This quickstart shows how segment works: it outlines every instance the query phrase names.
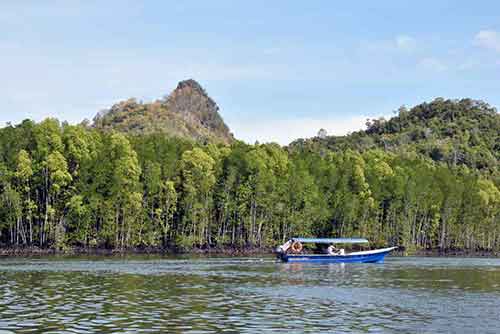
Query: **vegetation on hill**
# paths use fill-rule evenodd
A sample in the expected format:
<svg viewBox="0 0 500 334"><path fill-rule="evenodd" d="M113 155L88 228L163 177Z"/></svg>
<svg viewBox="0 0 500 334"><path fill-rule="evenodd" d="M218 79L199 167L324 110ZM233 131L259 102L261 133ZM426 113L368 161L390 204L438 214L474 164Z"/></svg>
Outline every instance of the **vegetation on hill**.
<svg viewBox="0 0 500 334"><path fill-rule="evenodd" d="M157 132L121 132L96 126L60 124L56 119L47 119L37 124L27 120L18 125L0 128L0 243L4 246L37 246L45 248L90 247L122 248L146 246L169 247L186 250L196 247L271 247L292 236L365 236L377 245L396 244L410 249L429 248L500 251L500 195L498 179L498 114L485 104L468 100L454 101L437 100L408 110L401 110L398 116L388 121L372 121L367 130L342 137L329 137L296 142L287 149L276 144L250 145L234 140L231 145L198 142ZM177 110L184 110L180 101Z"/></svg>
<svg viewBox="0 0 500 334"><path fill-rule="evenodd" d="M385 151L397 153L412 152L428 157L435 161L444 163L451 167L464 165L470 168L492 173L499 174L500 148L500 117L496 110L484 102L469 99L455 100L447 100L439 98L431 102L418 105L409 110L404 107L399 108L397 116L388 120L382 119L368 120L367 129L344 136L318 137L306 140L297 140L289 146L294 150L312 150L317 151L325 148L334 151L341 151L350 149L362 152L372 149L379 148Z"/></svg>
<svg viewBox="0 0 500 334"><path fill-rule="evenodd" d="M98 113L94 119L93 126L99 129L113 129L121 132L139 134L160 132L170 136L189 138L202 142L212 141L230 144L234 139L219 113L219 109L216 103L208 96L203 88L195 80L187 80L179 83L176 89L167 97L151 103L141 103L131 99L115 104L109 109Z"/></svg>

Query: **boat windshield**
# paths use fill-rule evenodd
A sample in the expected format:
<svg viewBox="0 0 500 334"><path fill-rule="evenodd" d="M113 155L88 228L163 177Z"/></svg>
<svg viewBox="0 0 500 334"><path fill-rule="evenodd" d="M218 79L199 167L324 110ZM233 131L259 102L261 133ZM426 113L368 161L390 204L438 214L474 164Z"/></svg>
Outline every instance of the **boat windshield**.
<svg viewBox="0 0 500 334"><path fill-rule="evenodd" d="M308 243L331 244L338 244L343 243L347 244L349 243L353 244L358 243L368 243L370 242L366 239L362 238L291 238L292 242Z"/></svg>

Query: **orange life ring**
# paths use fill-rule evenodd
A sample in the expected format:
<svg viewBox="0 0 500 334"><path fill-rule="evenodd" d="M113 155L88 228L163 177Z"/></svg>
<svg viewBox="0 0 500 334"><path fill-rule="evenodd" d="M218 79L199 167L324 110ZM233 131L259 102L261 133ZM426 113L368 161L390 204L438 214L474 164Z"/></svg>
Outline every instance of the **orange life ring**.
<svg viewBox="0 0 500 334"><path fill-rule="evenodd" d="M302 251L303 247L301 243L297 241L296 241L292 243L291 248L292 253L298 254L299 253Z"/></svg>

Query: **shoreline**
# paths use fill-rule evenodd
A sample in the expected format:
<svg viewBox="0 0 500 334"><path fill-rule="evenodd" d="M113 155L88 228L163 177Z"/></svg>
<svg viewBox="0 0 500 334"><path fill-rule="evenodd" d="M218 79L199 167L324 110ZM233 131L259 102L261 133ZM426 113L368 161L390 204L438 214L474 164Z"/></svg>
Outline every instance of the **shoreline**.
<svg viewBox="0 0 500 334"><path fill-rule="evenodd" d="M231 247L195 248L185 251L181 251L174 248L151 247L139 248L116 249L98 248L90 248L76 247L64 250L58 250L51 248L25 247L12 247L8 248L0 248L0 258L11 257L56 256L86 255L91 256L114 256L137 255L205 255L244 256L256 255L261 256L270 256L274 255L274 249L269 247L251 247L247 248ZM449 250L431 249L422 249L410 253L399 250L393 251L392 256L439 257L481 257L500 258L500 251L492 251L478 250L474 251L450 249Z"/></svg>
<svg viewBox="0 0 500 334"><path fill-rule="evenodd" d="M413 253L407 255L400 251L396 251L395 254L403 256L431 257L461 257L468 258L476 257L481 257L500 258L500 251L496 251L476 250L472 251L466 250L457 250L453 249L447 250L431 249L433 250L418 250Z"/></svg>
<svg viewBox="0 0 500 334"><path fill-rule="evenodd" d="M0 248L0 258L5 257L43 256L63 256L67 255L110 256L139 255L226 255L230 256L267 255L274 255L272 248L259 247L247 248L226 247L222 248L194 248L186 251L182 251L174 248L150 247L143 247L120 249L96 248L88 248L76 247L64 250L58 250L51 248L25 247L11 247L7 248Z"/></svg>

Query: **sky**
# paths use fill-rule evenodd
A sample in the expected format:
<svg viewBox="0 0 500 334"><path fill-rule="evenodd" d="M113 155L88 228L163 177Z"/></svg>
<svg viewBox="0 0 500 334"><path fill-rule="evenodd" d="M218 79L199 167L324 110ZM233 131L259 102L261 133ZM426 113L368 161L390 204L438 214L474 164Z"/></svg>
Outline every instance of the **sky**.
<svg viewBox="0 0 500 334"><path fill-rule="evenodd" d="M196 79L219 105L221 115L237 138L249 142L275 142L286 144L295 139L314 136L321 127L331 135L340 135L363 128L367 118L391 117L401 105L411 106L440 97L482 99L494 106L500 106L500 1L318 1L237 1L231 0L195 1L30 1L2 0L0 4L0 126L10 122L16 124L27 118L39 121L49 116L74 123L93 118L96 113L119 101L132 97L148 102L167 95L175 88L178 81L190 78Z"/></svg>

